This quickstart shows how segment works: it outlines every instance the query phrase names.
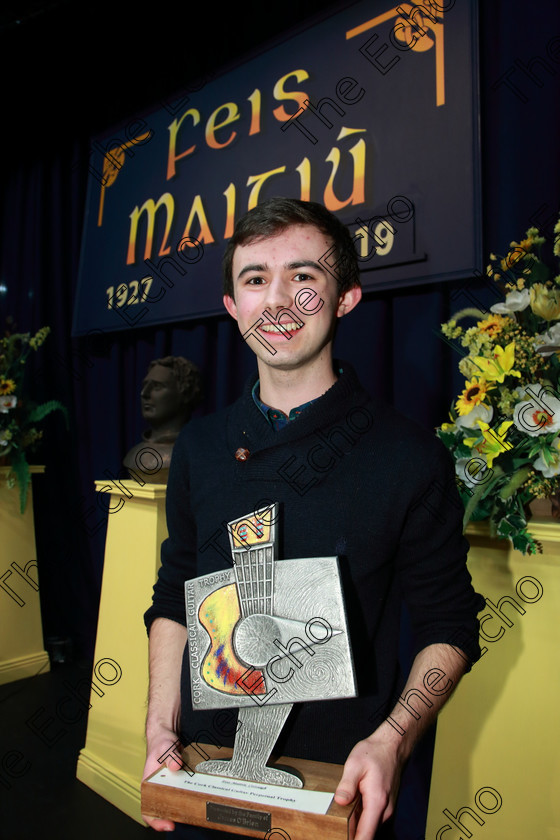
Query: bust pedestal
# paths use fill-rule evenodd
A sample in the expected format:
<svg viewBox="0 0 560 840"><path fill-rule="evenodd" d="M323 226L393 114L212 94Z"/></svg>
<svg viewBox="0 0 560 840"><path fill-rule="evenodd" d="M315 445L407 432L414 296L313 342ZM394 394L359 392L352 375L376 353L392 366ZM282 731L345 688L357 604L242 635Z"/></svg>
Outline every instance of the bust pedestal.
<svg viewBox="0 0 560 840"><path fill-rule="evenodd" d="M21 515L18 485L11 489L7 487L6 482L10 467L0 467L0 540L2 561L0 565L0 685L48 671L50 666L48 655L44 649L37 569L32 494L32 488L30 484L25 512ZM37 474L45 472L45 466L30 466L30 473Z"/></svg>
<svg viewBox="0 0 560 840"><path fill-rule="evenodd" d="M145 723L148 683L148 641L142 615L149 606L160 562L160 545L167 536L165 513L166 485L145 483L142 487L136 481L122 481L110 494L108 524L103 575L86 743L78 758L77 778L140 823L140 786L145 757ZM107 490L107 481L98 481L95 486L99 493Z"/></svg>
<svg viewBox="0 0 560 840"><path fill-rule="evenodd" d="M483 656L464 679L439 716L431 788L426 837L458 838L456 817L460 809L464 835L499 840L515 838L560 838L560 762L558 756L558 697L560 693L560 671L558 667L560 596L560 525L552 520L532 519L528 529L543 546L543 555L525 556L511 548L509 541L491 538L486 523L472 523L466 532L471 544L468 565L475 589L487 599L486 608L478 615L482 622L481 645Z"/></svg>

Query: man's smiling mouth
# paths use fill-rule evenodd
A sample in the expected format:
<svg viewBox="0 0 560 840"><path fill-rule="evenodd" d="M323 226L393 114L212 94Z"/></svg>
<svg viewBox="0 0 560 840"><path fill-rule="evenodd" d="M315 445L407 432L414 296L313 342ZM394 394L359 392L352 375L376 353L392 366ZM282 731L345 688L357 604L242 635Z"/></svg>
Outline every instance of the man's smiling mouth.
<svg viewBox="0 0 560 840"><path fill-rule="evenodd" d="M297 331L302 328L302 325L295 322L287 322L278 325L272 324L263 324L258 328L261 330L270 333L279 333L284 334L287 332L293 332Z"/></svg>

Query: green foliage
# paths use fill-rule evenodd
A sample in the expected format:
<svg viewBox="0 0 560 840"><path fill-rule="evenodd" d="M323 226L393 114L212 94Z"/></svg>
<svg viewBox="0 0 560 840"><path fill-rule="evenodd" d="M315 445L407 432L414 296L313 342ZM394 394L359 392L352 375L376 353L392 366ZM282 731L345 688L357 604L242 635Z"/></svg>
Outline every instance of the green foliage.
<svg viewBox="0 0 560 840"><path fill-rule="evenodd" d="M15 475L19 489L20 507L20 512L23 514L25 510L29 486L31 479L31 475L27 461L23 450L17 450L13 455L11 461L11 469Z"/></svg>
<svg viewBox="0 0 560 840"><path fill-rule="evenodd" d="M451 406L450 420L435 431L454 459L461 497L465 506L464 527L472 520L489 520L491 534L509 540L518 551L534 554L540 547L527 529L527 505L534 499L560 495L560 278L539 256L545 240L536 228L530 228L521 242L512 242L505 258L491 254L487 274L505 296L503 302L493 305L490 312L464 308L441 327L442 335L466 349L458 364L465 379L465 387ZM560 259L560 237L556 238L553 252ZM560 234L560 221L554 232ZM471 319L471 325L462 322Z"/></svg>
<svg viewBox="0 0 560 840"><path fill-rule="evenodd" d="M60 411L64 417L68 429L68 412L64 405L56 400L49 400L40 405L33 405L26 390L24 380L26 362L30 353L38 350L46 339L50 331L50 327L43 327L33 336L29 333L11 332L11 320L7 320L8 327L3 338L0 339L0 455L9 461L10 469L8 480L8 486L18 483L20 498L20 509L23 514L25 509L31 477L27 459L27 452L32 452L42 437L42 431L35 427L54 411Z"/></svg>
<svg viewBox="0 0 560 840"><path fill-rule="evenodd" d="M28 424L38 423L55 410L60 410L64 414L67 428L68 428L68 413L66 408L63 404L56 400L50 400L32 409L29 413L27 420Z"/></svg>

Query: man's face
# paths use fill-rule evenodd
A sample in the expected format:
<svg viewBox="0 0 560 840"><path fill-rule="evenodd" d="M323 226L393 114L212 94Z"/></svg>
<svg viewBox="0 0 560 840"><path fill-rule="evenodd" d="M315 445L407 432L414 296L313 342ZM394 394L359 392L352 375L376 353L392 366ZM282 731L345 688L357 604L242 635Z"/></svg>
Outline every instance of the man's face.
<svg viewBox="0 0 560 840"><path fill-rule="evenodd" d="M178 389L175 377L171 368L155 364L149 371L142 384L141 395L142 416L153 426L157 426L183 414L184 408L181 395Z"/></svg>
<svg viewBox="0 0 560 840"><path fill-rule="evenodd" d="M280 369L296 369L316 360L322 355L330 359L332 341L336 320L356 305L362 295L359 289L353 289L341 296L338 292L336 279L318 262L332 246L332 240L317 228L309 225L295 225L278 234L237 247L232 258L234 298L225 295L224 304L227 310L238 322L240 330L261 363Z"/></svg>

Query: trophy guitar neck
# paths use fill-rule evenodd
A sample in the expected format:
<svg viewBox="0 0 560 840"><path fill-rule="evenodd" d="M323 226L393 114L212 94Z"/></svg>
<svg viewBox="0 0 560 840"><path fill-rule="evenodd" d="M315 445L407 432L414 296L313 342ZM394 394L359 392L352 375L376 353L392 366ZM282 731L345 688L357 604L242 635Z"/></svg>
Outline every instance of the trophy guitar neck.
<svg viewBox="0 0 560 840"><path fill-rule="evenodd" d="M246 551L238 552L234 555L234 569L241 614L243 618L256 614L273 615L274 546L270 543L260 546L251 546Z"/></svg>
<svg viewBox="0 0 560 840"><path fill-rule="evenodd" d="M273 616L273 591L276 532L275 517L277 505L228 524L240 614L240 626L246 618L257 615ZM296 774L286 769L272 768L266 765L279 734L292 708L292 704L280 704L272 706L259 706L241 707L238 713L238 724L232 760L212 760L203 762L196 767L196 771L291 787L302 787L302 781Z"/></svg>

